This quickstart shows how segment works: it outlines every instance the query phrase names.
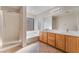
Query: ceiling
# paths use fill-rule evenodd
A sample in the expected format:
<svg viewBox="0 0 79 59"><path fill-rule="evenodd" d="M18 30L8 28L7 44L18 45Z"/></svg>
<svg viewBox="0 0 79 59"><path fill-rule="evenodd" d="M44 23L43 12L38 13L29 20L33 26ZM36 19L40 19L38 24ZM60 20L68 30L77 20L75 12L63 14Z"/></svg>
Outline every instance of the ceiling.
<svg viewBox="0 0 79 59"><path fill-rule="evenodd" d="M60 6L60 7L57 7L50 11L50 13L52 13L52 15L67 15L67 14L73 14L73 13L76 14L76 13L79 13L79 7L78 6ZM55 10L54 9L55 9ZM54 11L53 10L54 10Z"/></svg>
<svg viewBox="0 0 79 59"><path fill-rule="evenodd" d="M55 7L56 6L27 6L27 13L29 14L36 15L41 13L45 11Z"/></svg>
<svg viewBox="0 0 79 59"><path fill-rule="evenodd" d="M47 12L48 10L50 14L54 15L67 14L77 12L79 12L79 7L77 6L28 6L27 9L27 14L37 15L42 13L46 11Z"/></svg>

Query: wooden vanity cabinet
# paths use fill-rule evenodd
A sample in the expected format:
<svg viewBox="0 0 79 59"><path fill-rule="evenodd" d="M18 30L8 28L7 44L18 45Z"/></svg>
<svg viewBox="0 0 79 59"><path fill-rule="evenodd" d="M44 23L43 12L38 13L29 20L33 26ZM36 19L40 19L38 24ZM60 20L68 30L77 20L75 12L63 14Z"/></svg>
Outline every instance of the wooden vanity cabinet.
<svg viewBox="0 0 79 59"><path fill-rule="evenodd" d="M64 51L65 51L65 45L66 47L65 42L66 44L65 40L65 36L60 34L56 34L56 48L58 48Z"/></svg>
<svg viewBox="0 0 79 59"><path fill-rule="evenodd" d="M40 32L40 39L39 40L45 43L47 43L47 32Z"/></svg>
<svg viewBox="0 0 79 59"><path fill-rule="evenodd" d="M48 33L48 44L55 47L55 42L56 42L55 38L55 34L53 33Z"/></svg>
<svg viewBox="0 0 79 59"><path fill-rule="evenodd" d="M58 34L54 33L42 32L40 32L40 35L39 40L52 46L60 49L67 52L74 53L79 53L79 37L75 36L67 35Z"/></svg>

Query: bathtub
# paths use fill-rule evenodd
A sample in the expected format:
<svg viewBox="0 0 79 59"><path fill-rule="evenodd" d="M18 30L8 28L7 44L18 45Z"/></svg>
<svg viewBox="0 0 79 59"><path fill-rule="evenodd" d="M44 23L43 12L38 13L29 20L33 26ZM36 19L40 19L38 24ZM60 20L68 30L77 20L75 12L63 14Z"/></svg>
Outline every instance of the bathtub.
<svg viewBox="0 0 79 59"><path fill-rule="evenodd" d="M26 33L26 37L27 45L35 42L38 41L39 37L39 31L27 31Z"/></svg>

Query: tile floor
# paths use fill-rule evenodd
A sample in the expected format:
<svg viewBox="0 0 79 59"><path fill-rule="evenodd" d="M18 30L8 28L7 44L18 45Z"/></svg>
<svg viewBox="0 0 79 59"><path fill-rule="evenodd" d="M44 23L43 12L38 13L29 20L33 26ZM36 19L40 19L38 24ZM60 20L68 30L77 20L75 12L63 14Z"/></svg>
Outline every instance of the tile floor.
<svg viewBox="0 0 79 59"><path fill-rule="evenodd" d="M59 50L48 45L44 43L40 42L36 42L32 44L31 44L24 48L23 48L16 52L17 53L63 53L63 52Z"/></svg>
<svg viewBox="0 0 79 59"><path fill-rule="evenodd" d="M22 49L22 46L20 45L16 46L11 48L5 49L2 51L0 51L0 53L14 53L19 50Z"/></svg>

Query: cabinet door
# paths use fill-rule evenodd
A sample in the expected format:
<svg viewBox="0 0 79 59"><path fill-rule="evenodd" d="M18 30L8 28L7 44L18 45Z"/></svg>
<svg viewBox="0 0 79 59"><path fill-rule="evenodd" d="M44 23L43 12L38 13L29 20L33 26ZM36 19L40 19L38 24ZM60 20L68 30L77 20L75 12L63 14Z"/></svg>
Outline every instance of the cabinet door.
<svg viewBox="0 0 79 59"><path fill-rule="evenodd" d="M40 32L40 39L39 40L43 42L47 43L47 32Z"/></svg>
<svg viewBox="0 0 79 59"><path fill-rule="evenodd" d="M68 52L72 52L70 53L75 52L73 53L77 52L77 38L73 36L66 36L66 51Z"/></svg>
<svg viewBox="0 0 79 59"><path fill-rule="evenodd" d="M56 47L60 49L65 50L65 36L64 35L56 34Z"/></svg>
<svg viewBox="0 0 79 59"><path fill-rule="evenodd" d="M71 46L71 37L70 36L66 36L66 51L69 52L70 52Z"/></svg>
<svg viewBox="0 0 79 59"><path fill-rule="evenodd" d="M79 54L79 37L77 37L77 51Z"/></svg>
<svg viewBox="0 0 79 59"><path fill-rule="evenodd" d="M43 33L41 31L40 33L39 36L40 34L39 40L42 41L43 41Z"/></svg>
<svg viewBox="0 0 79 59"><path fill-rule="evenodd" d="M55 46L55 34L51 33L48 33L48 44L52 46Z"/></svg>
<svg viewBox="0 0 79 59"><path fill-rule="evenodd" d="M47 32L43 32L43 42L47 43Z"/></svg>

